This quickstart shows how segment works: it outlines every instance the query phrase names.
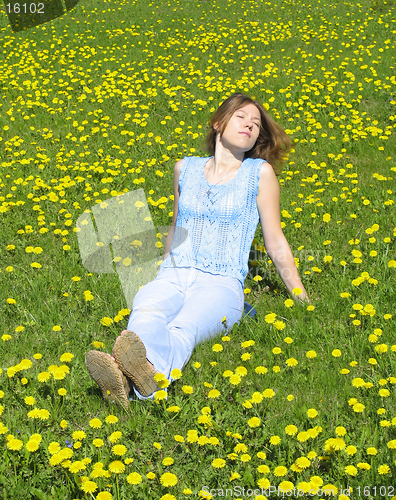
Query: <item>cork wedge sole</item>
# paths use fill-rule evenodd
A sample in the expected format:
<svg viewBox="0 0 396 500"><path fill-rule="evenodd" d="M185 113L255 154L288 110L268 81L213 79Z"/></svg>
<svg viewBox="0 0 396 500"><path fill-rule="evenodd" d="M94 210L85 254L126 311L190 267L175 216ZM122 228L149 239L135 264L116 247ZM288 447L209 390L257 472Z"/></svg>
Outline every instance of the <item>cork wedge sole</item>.
<svg viewBox="0 0 396 500"><path fill-rule="evenodd" d="M157 373L153 367L148 361L146 357L146 350L143 343L140 339L134 332L128 331L116 339L113 350L113 355L119 367L124 374L132 380L140 394L145 397L149 396L159 389L154 377Z"/></svg>
<svg viewBox="0 0 396 500"><path fill-rule="evenodd" d="M103 397L106 401L118 404L122 404L125 408L129 408L129 383L116 364L108 354L98 351L91 350L86 354L86 365L89 372L94 381L98 384L102 392Z"/></svg>

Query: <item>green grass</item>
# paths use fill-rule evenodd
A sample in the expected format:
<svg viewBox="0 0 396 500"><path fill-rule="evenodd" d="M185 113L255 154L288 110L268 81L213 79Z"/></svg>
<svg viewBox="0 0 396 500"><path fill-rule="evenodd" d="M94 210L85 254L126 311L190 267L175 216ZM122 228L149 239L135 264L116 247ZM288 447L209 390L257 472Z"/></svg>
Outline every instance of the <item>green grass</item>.
<svg viewBox="0 0 396 500"><path fill-rule="evenodd" d="M0 368L0 440L4 458L0 465L0 496L5 499L150 498L201 498L204 485L211 489L236 488L233 497L244 497L240 489L264 487L339 488L335 498L395 498L396 424L395 393L395 217L394 213L396 85L395 74L395 9L390 2L305 2L163 2L93 2L86 0L60 19L14 35L3 12L0 23L3 52L0 61L0 290ZM143 188L155 227L169 226L172 219L172 174L175 161L185 156L206 155L202 145L210 115L227 96L237 91L248 93L264 103L273 117L286 129L296 145L280 177L282 221L304 284L313 301L314 311L299 303L287 308L288 292L265 254L260 225L253 243L244 299L256 307L259 323L245 319L229 333L197 347L180 380L171 384L166 401L133 402L129 411L105 405L84 364L85 353L96 343L109 353L117 336L127 325L129 314L117 274L90 274L82 264L75 230L78 217L87 209L124 192ZM124 472L92 477L94 463L102 462L107 472L112 461L128 459ZM50 442L74 451L70 460L53 465ZM118 443L127 446L125 456L115 456L110 436L115 430L123 433ZM245 366L247 374L234 386L223 372ZM39 382L37 375L62 364L69 366L69 373L56 371L47 382ZM178 484L166 487L159 481L166 471L176 475ZM80 489L88 476L98 487L92 495ZM27 443L34 433L43 438L35 452ZM11 441L10 434L22 442L21 450L9 450ZM38 419L27 416L33 408L46 409ZM196 430L201 441L188 443L188 432ZM140 484L129 484L133 471L141 475ZM259 416L261 426L252 429L247 421ZM97 430L88 424L97 417L103 424ZM60 362L63 353L73 353L72 361ZM203 408L210 408L210 420L201 419ZM214 468L214 459L224 459L224 467ZM298 428L293 436L284 429L292 424ZM106 423L107 415L117 415L117 423ZM214 387L221 394L212 400L208 395ZM341 497L340 493L351 486L355 492ZM164 457L173 457L173 465L163 465ZM85 301L84 292L90 290L94 300ZM193 394L185 394L183 386L193 386ZM36 400L30 407L24 400L29 395ZM104 445L98 448L91 443L102 438ZM221 344L224 350L213 352L214 344Z"/></svg>

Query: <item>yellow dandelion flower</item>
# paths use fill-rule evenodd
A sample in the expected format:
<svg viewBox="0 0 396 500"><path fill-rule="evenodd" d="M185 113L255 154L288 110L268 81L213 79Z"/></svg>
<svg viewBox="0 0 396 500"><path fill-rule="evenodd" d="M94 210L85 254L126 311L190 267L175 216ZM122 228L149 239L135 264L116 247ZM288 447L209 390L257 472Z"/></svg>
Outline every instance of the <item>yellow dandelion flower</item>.
<svg viewBox="0 0 396 500"><path fill-rule="evenodd" d="M113 498L112 494L108 492L101 492L96 496L96 500L112 500Z"/></svg>
<svg viewBox="0 0 396 500"><path fill-rule="evenodd" d="M219 398L218 397L222 394L216 389L211 389L208 394L208 398L213 399Z"/></svg>
<svg viewBox="0 0 396 500"><path fill-rule="evenodd" d="M178 480L176 475L172 473L168 472L166 472L160 476L160 481L163 486L168 487L174 486L177 484Z"/></svg>
<svg viewBox="0 0 396 500"><path fill-rule="evenodd" d="M32 453L38 450L39 446L40 443L36 440L32 439L30 439L26 444L25 446L27 450L28 451Z"/></svg>
<svg viewBox="0 0 396 500"><path fill-rule="evenodd" d="M378 467L378 473L381 475L389 474L391 471L390 467L386 464L383 464Z"/></svg>
<svg viewBox="0 0 396 500"><path fill-rule="evenodd" d="M117 443L122 436L122 432L120 431L114 431L109 437L109 441L112 443Z"/></svg>
<svg viewBox="0 0 396 500"><path fill-rule="evenodd" d="M128 451L127 450L126 446L119 444L117 444L112 447L112 452L114 455L121 456L126 455L124 454Z"/></svg>
<svg viewBox="0 0 396 500"><path fill-rule="evenodd" d="M266 322L270 324L275 322L276 317L276 313L270 313L266 315L265 316L264 318Z"/></svg>
<svg viewBox="0 0 396 500"><path fill-rule="evenodd" d="M74 355L68 352L61 355L60 360L62 363L67 362L71 362L74 357Z"/></svg>
<svg viewBox="0 0 396 500"><path fill-rule="evenodd" d="M256 392L253 393L251 398L251 402L257 404L261 403L263 399L263 397L262 393L256 391Z"/></svg>
<svg viewBox="0 0 396 500"><path fill-rule="evenodd" d="M270 468L266 465L260 465L257 467L257 471L261 474L268 474L270 472Z"/></svg>
<svg viewBox="0 0 396 500"><path fill-rule="evenodd" d="M40 410L39 411L39 416L40 420L47 420L50 416L50 414L48 410L46 409L42 409Z"/></svg>
<svg viewBox="0 0 396 500"><path fill-rule="evenodd" d="M53 455L61 450L61 447L59 443L57 442L51 442L48 446L48 450L51 455Z"/></svg>
<svg viewBox="0 0 396 500"><path fill-rule="evenodd" d="M270 487L271 483L270 482L267 478L260 478L257 483L258 486L263 489L266 490ZM268 497L263 497L263 500L266 498ZM260 497L255 497L258 498Z"/></svg>
<svg viewBox="0 0 396 500"><path fill-rule="evenodd" d="M181 378L182 377L182 373L180 369L174 369L170 372L170 377L171 375L172 379L177 380Z"/></svg>
<svg viewBox="0 0 396 500"><path fill-rule="evenodd" d="M279 436L275 435L273 436L271 436L270 441L269 439L270 444L275 446L279 444L280 444L281 440L281 438Z"/></svg>
<svg viewBox="0 0 396 500"><path fill-rule="evenodd" d="M248 372L247 371L246 367L242 366L238 366L235 370L235 374L240 375L238 376L242 377L246 376Z"/></svg>
<svg viewBox="0 0 396 500"><path fill-rule="evenodd" d="M188 430L187 435L187 442L192 443L197 442L198 440L198 434L197 430Z"/></svg>
<svg viewBox="0 0 396 500"><path fill-rule="evenodd" d="M92 493L96 491L98 487L96 483L92 481L88 480L82 483L81 488L82 491L87 494L88 493Z"/></svg>
<svg viewBox="0 0 396 500"><path fill-rule="evenodd" d="M303 469L307 468L311 465L311 461L306 457L302 456L304 457L301 457L297 458L295 462L297 466L301 469Z"/></svg>
<svg viewBox="0 0 396 500"><path fill-rule="evenodd" d="M355 403L353 406L353 408L354 412L359 413L363 412L365 408L365 406L363 404L359 403Z"/></svg>
<svg viewBox="0 0 396 500"><path fill-rule="evenodd" d="M269 370L265 367L263 366L259 366L255 368L255 372L259 374L266 374L268 371Z"/></svg>
<svg viewBox="0 0 396 500"><path fill-rule="evenodd" d="M44 383L48 381L51 377L50 373L46 372L42 372L38 374L37 378L39 382Z"/></svg>
<svg viewBox="0 0 396 500"><path fill-rule="evenodd" d="M79 431L74 431L72 434L72 439L77 441L81 441L82 439L86 438L86 433L84 431L78 430Z"/></svg>
<svg viewBox="0 0 396 500"><path fill-rule="evenodd" d="M118 417L117 417L113 415L108 415L105 419L106 423L113 424L118 422Z"/></svg>
<svg viewBox="0 0 396 500"><path fill-rule="evenodd" d="M81 461L76 461L71 464L69 468L69 471L74 474L86 469L86 468L85 464Z"/></svg>
<svg viewBox="0 0 396 500"><path fill-rule="evenodd" d="M247 421L249 427L254 428L259 427L261 425L261 421L260 418L256 417L253 417Z"/></svg>
<svg viewBox="0 0 396 500"><path fill-rule="evenodd" d="M101 428L103 424L99 418L95 418L89 421L89 426L95 429Z"/></svg>
<svg viewBox="0 0 396 500"><path fill-rule="evenodd" d="M268 389L264 390L262 394L263 394L264 398L266 398L270 399L275 396L275 392L271 389Z"/></svg>
<svg viewBox="0 0 396 500"><path fill-rule="evenodd" d="M119 460L118 460L111 462L108 467L109 471L112 473L116 474L120 474L124 472L125 470L125 466L123 462Z"/></svg>
<svg viewBox="0 0 396 500"><path fill-rule="evenodd" d="M288 481L282 481L278 486L279 491L282 491L283 494L292 491L294 487L294 485L292 482Z"/></svg>
<svg viewBox="0 0 396 500"><path fill-rule="evenodd" d="M212 466L215 468L222 468L226 465L226 461L223 459L219 458L212 460Z"/></svg>
<svg viewBox="0 0 396 500"><path fill-rule="evenodd" d="M175 405L174 405L172 406L171 406L167 408L166 407L166 411L174 413L178 413L180 411L180 407L179 407Z"/></svg>
<svg viewBox="0 0 396 500"><path fill-rule="evenodd" d="M300 442L304 442L308 440L310 436L309 436L308 432L304 431L302 431L297 434L297 440Z"/></svg>
<svg viewBox="0 0 396 500"><path fill-rule="evenodd" d="M286 467L282 466L277 466L274 470L273 472L276 477L281 477L286 475L288 471L288 469Z"/></svg>
<svg viewBox="0 0 396 500"><path fill-rule="evenodd" d="M167 392L164 390L160 390L155 392L154 397L155 401L158 402L167 398Z"/></svg>
<svg viewBox="0 0 396 500"><path fill-rule="evenodd" d="M20 440L15 438L13 438L7 441L7 448L13 451L18 451L22 448L23 444L23 441Z"/></svg>
<svg viewBox="0 0 396 500"><path fill-rule="evenodd" d="M355 446L351 445L350 445L345 448L345 452L350 456L352 456L356 454L357 452L357 448Z"/></svg>
<svg viewBox="0 0 396 500"><path fill-rule="evenodd" d="M142 481L142 477L139 473L135 472L131 473L127 476L127 481L129 484L136 485L140 484Z"/></svg>
<svg viewBox="0 0 396 500"><path fill-rule="evenodd" d="M297 434L298 430L298 428L294 425L289 425L285 427L285 433L288 435L293 436Z"/></svg>
<svg viewBox="0 0 396 500"><path fill-rule="evenodd" d="M229 379L230 384L234 385L238 385L241 381L241 377L237 374L234 374L230 376Z"/></svg>

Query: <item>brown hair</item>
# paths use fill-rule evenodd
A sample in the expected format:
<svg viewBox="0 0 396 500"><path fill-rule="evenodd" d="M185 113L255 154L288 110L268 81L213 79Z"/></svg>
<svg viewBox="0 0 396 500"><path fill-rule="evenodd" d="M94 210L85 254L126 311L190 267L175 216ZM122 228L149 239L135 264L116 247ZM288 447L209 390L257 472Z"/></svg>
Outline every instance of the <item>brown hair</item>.
<svg viewBox="0 0 396 500"><path fill-rule="evenodd" d="M261 120L260 132L257 140L253 148L245 153L245 158L249 157L254 158L261 158L268 161L272 166L277 176L282 170L282 166L291 147L291 143L290 139L282 127L273 120L262 105L257 101L246 95L241 93L235 93L224 101L211 117L209 121L209 125L210 129L205 139L205 149L213 156L215 152L216 138L217 131L219 132L221 137L231 117L235 111L248 104L254 104L260 112ZM219 123L216 131L214 128L214 123Z"/></svg>

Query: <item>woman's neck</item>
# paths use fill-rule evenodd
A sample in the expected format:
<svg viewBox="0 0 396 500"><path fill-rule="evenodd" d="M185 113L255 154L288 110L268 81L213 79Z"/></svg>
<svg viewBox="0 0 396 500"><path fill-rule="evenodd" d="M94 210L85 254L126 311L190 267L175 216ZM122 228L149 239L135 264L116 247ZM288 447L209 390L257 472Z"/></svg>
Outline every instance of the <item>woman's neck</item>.
<svg viewBox="0 0 396 500"><path fill-rule="evenodd" d="M232 153L226 154L221 154L216 152L209 162L208 168L214 176L220 175L229 171L235 170L235 169L239 168L243 161L243 157L241 158L236 158ZM245 156L243 152L241 156Z"/></svg>

